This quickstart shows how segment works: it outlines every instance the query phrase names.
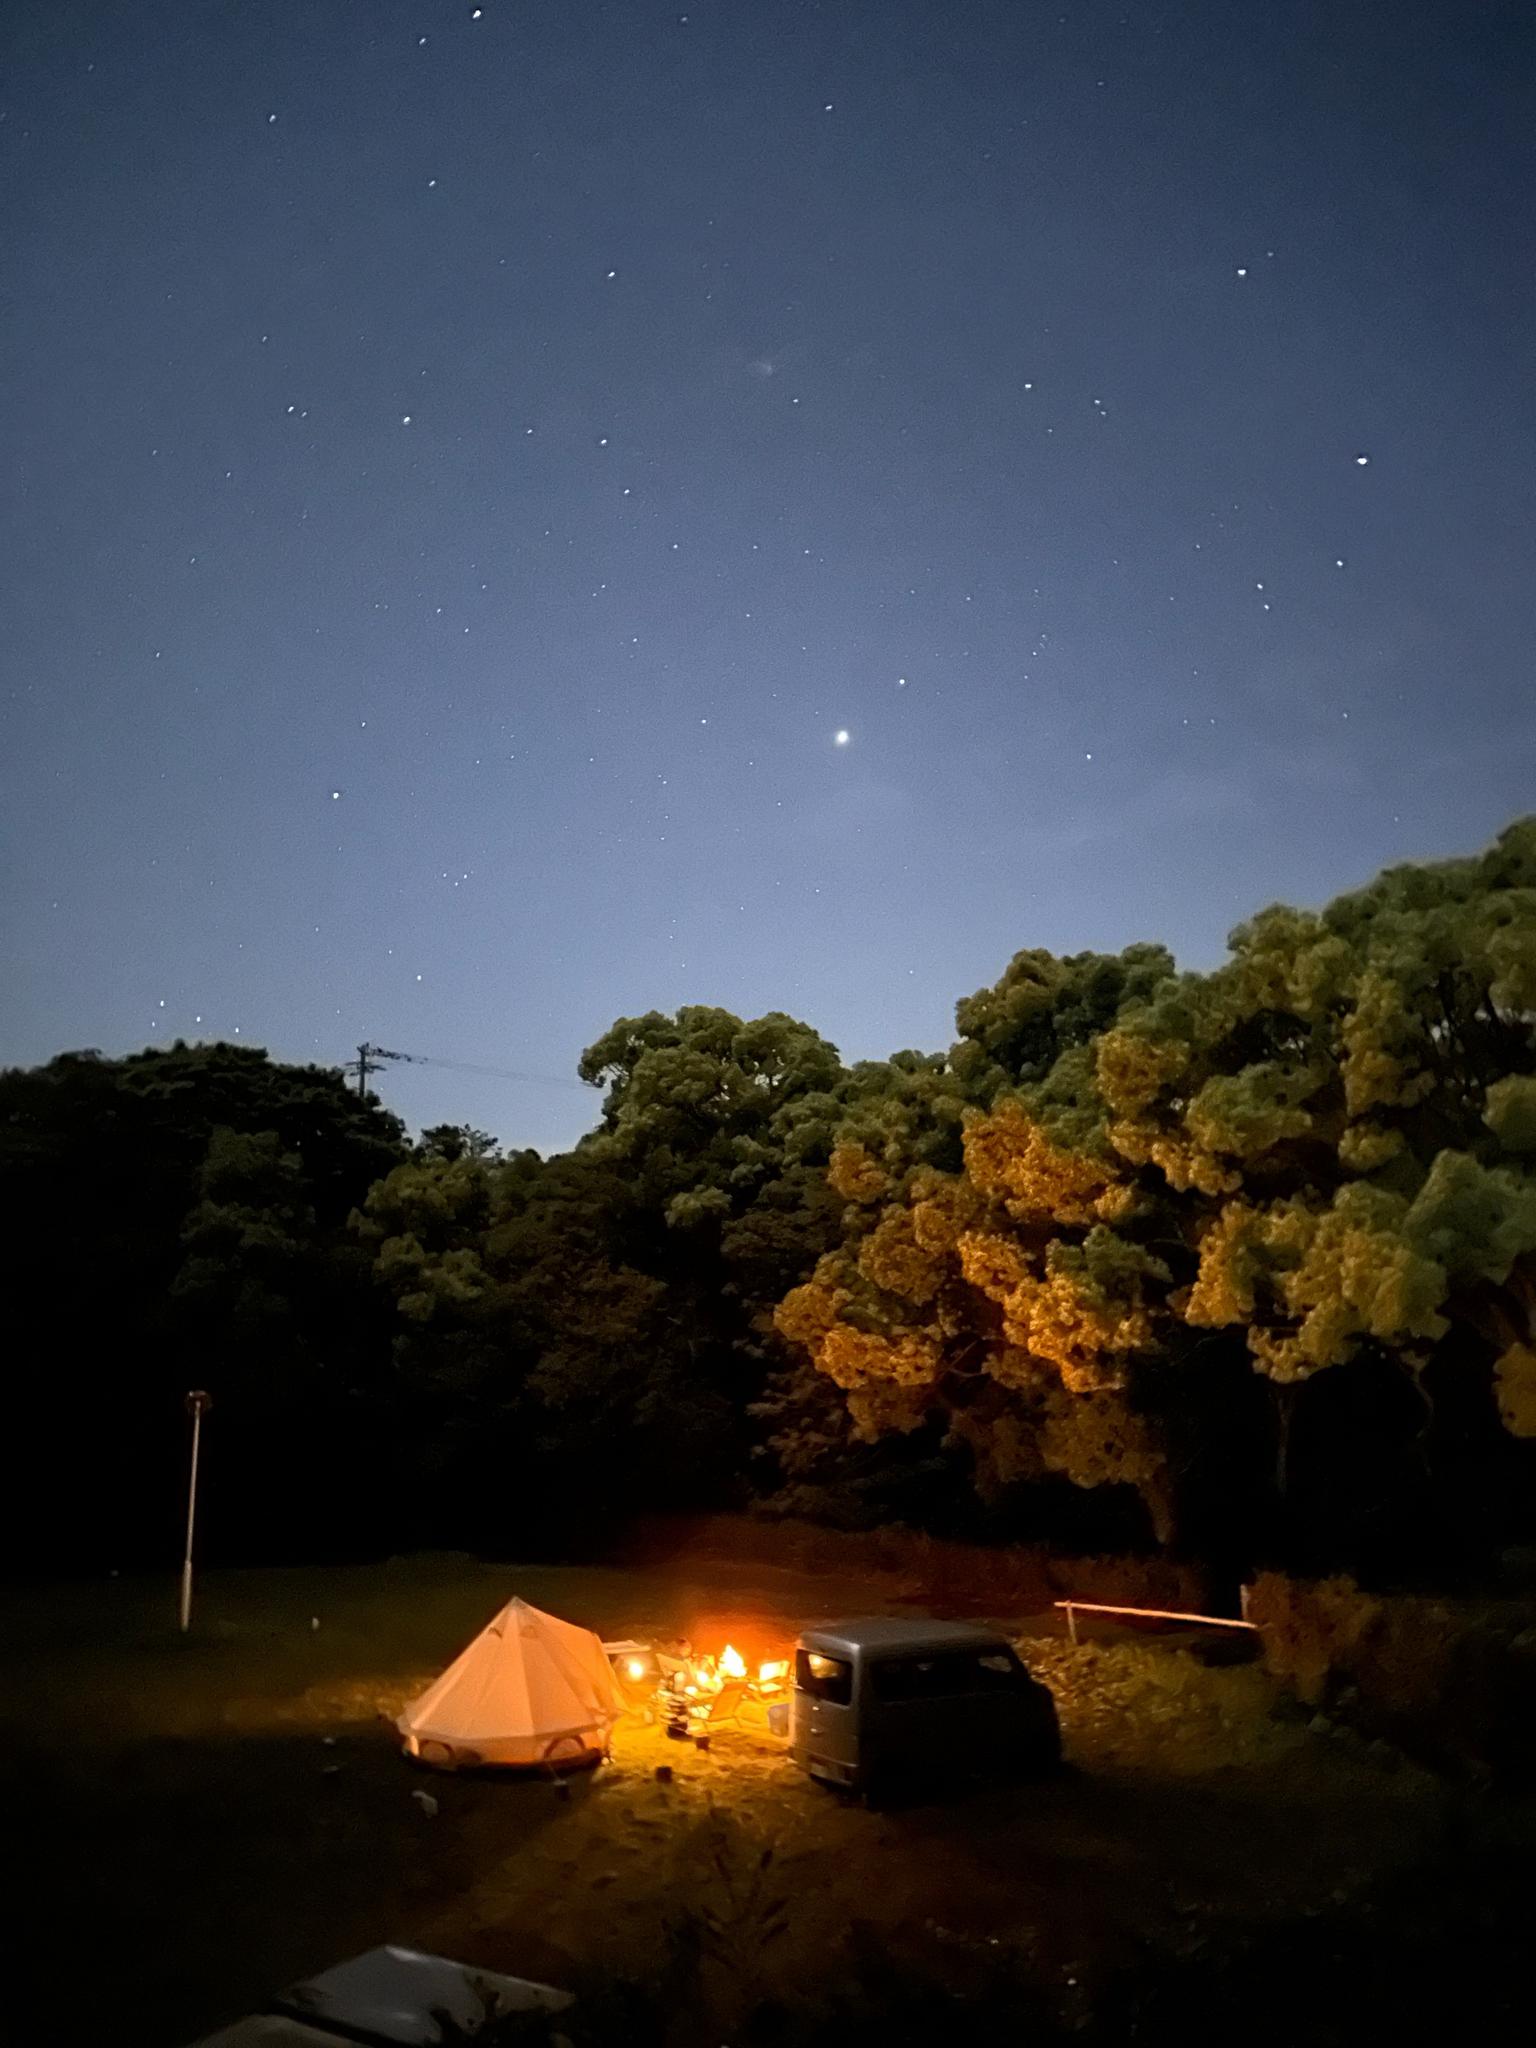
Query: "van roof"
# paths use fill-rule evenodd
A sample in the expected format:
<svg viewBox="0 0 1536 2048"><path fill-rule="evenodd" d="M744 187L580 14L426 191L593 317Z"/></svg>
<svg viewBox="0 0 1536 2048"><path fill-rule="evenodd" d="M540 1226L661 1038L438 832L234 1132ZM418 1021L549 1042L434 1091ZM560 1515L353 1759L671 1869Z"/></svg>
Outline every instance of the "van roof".
<svg viewBox="0 0 1536 2048"><path fill-rule="evenodd" d="M824 1653L847 1656L860 1652L921 1654L925 1650L985 1649L1009 1642L1004 1632L977 1624L950 1622L923 1616L881 1616L829 1623L801 1631L799 1646Z"/></svg>

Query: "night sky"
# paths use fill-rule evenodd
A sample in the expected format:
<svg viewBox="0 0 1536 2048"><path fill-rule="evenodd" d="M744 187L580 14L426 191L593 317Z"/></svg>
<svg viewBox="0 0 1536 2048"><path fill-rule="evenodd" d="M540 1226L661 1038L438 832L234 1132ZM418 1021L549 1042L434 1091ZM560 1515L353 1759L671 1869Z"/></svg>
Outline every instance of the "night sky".
<svg viewBox="0 0 1536 2048"><path fill-rule="evenodd" d="M853 1058L950 1042L955 998L995 979L1014 950L1169 942L1187 966L1215 965L1230 927L1272 899L1319 903L1391 861L1473 851L1536 799L1536 256L1535 31L1523 4L1028 4L1028 0L484 0L484 6L279 0L81 5L13 5L0 121L6 418L3 1058L236 1035L287 1058L341 1063L360 1040L532 1078L398 1067L379 1085L410 1122L474 1120L513 1144L568 1144L596 1113L573 1062L615 1016L698 1001L802 1015Z"/></svg>

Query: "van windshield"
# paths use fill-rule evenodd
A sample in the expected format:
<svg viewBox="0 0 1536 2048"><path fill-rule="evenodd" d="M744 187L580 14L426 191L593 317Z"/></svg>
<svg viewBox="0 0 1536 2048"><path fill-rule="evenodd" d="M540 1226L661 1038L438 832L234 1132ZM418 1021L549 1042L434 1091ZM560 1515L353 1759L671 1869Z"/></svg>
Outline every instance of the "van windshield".
<svg viewBox="0 0 1536 2048"><path fill-rule="evenodd" d="M937 1653L929 1656L891 1658L872 1665L870 1677L874 1698L887 1702L945 1698L1019 1690L1030 1682L1012 1651L1000 1646L994 1650Z"/></svg>
<svg viewBox="0 0 1536 2048"><path fill-rule="evenodd" d="M817 1652L800 1649L796 1655L796 1683L799 1690L829 1704L849 1705L852 1694L852 1667L847 1661Z"/></svg>

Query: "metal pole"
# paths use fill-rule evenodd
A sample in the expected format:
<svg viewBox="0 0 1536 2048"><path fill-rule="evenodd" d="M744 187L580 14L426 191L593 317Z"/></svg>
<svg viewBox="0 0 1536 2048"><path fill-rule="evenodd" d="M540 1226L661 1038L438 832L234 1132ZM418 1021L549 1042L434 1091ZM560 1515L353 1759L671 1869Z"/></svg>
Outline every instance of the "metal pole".
<svg viewBox="0 0 1536 2048"><path fill-rule="evenodd" d="M181 1581L179 1618L181 1631L184 1635L190 1629L193 1583L193 1549L201 1422L204 1411L209 1404L207 1394L199 1393L188 1394L187 1401L193 1421L185 1552Z"/></svg>

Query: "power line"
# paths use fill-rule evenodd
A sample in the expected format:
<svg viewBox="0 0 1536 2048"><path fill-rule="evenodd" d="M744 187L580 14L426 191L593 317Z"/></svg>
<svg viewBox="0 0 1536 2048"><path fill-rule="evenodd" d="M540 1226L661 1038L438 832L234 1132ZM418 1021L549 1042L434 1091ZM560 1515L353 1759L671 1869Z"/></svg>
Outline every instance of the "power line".
<svg viewBox="0 0 1536 2048"><path fill-rule="evenodd" d="M384 1062L398 1062L429 1065L449 1071L531 1084L575 1088L587 1091L589 1084L570 1076L556 1076L520 1070L511 1070L431 1056L395 1051L365 1041L358 1046L358 1059L343 1064L342 1072L357 1075L359 1096L366 1095L369 1074L381 1071Z"/></svg>
<svg viewBox="0 0 1536 2048"><path fill-rule="evenodd" d="M588 1091L591 1085L570 1075L555 1076L520 1070L510 1070L421 1055L422 1062L452 1071L488 1077L555 1086L570 1087Z"/></svg>

